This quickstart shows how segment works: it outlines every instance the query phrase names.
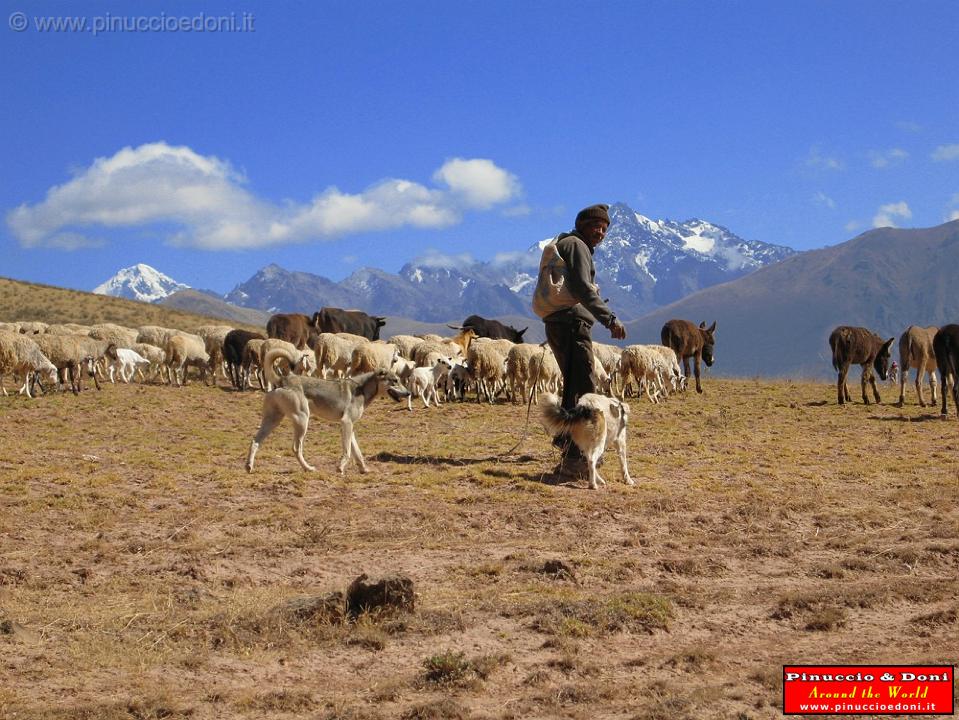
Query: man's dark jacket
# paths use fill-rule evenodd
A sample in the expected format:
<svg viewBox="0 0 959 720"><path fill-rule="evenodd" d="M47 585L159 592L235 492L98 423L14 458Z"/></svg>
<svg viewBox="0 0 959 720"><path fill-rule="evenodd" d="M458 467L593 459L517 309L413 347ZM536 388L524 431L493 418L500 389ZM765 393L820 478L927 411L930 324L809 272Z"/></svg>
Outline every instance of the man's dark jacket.
<svg viewBox="0 0 959 720"><path fill-rule="evenodd" d="M593 260L593 249L575 232L561 234L556 242L557 252L566 264L568 271L568 288L574 297L580 301L578 305L552 313L544 318L544 322L553 322L566 323L585 322L591 326L595 320L608 328L616 317L600 296L595 281L595 266Z"/></svg>

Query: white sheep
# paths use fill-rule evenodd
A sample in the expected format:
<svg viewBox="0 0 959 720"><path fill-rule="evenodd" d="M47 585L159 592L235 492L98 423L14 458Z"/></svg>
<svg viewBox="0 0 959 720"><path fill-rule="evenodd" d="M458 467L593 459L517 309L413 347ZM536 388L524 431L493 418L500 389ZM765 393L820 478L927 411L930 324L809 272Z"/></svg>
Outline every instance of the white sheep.
<svg viewBox="0 0 959 720"><path fill-rule="evenodd" d="M489 403L493 404L494 398L504 381L506 366L506 353L496 341L488 340L484 343L477 340L471 343L467 357L467 364L470 378L476 383L477 403L482 401L481 394L485 396Z"/></svg>
<svg viewBox="0 0 959 720"><path fill-rule="evenodd" d="M47 327L45 334L54 335L75 335L88 336L92 327L75 323L64 323L62 324L52 324Z"/></svg>
<svg viewBox="0 0 959 720"><path fill-rule="evenodd" d="M69 371L72 392L76 394L82 390L80 372L84 366L93 378L98 391L100 385L93 365L104 356L109 345L105 342L78 335L54 335L42 334L31 337L59 372L59 385L62 385Z"/></svg>
<svg viewBox="0 0 959 720"><path fill-rule="evenodd" d="M20 334L32 335L36 335L45 333L48 326L47 323L36 321L24 321L18 323Z"/></svg>
<svg viewBox="0 0 959 720"><path fill-rule="evenodd" d="M412 354L412 358L418 367L432 367L436 361L443 357L448 357L454 359L459 359L464 357L461 346L457 344L441 338L438 340L423 340L413 348Z"/></svg>
<svg viewBox="0 0 959 720"><path fill-rule="evenodd" d="M203 339L205 344L205 348L209 356L213 374L215 381L217 368L226 379L228 377L226 368L224 364L223 349L223 344L227 334L235 328L225 325L205 325L195 328L195 334Z"/></svg>
<svg viewBox="0 0 959 720"><path fill-rule="evenodd" d="M620 347L600 342L593 342L592 345L594 358L598 359L604 370L610 379L610 392L615 394L619 379L618 372L622 350Z"/></svg>
<svg viewBox="0 0 959 720"><path fill-rule="evenodd" d="M623 384L623 389L620 399L624 398L626 388L629 384L631 379L635 379L640 392L644 391L651 402L656 403L666 394L665 379L669 377L672 371L663 355L651 346L645 345L630 345L623 350L620 367Z"/></svg>
<svg viewBox="0 0 959 720"><path fill-rule="evenodd" d="M518 343L511 347L507 355L506 376L509 393L514 404L518 401L525 402L528 396L530 380L530 365L533 355L543 352L543 348L536 344L528 343Z"/></svg>
<svg viewBox="0 0 959 720"><path fill-rule="evenodd" d="M331 374L335 377L343 377L347 375L351 366L354 349L370 342L367 338L347 333L321 333L317 336L314 346L316 365L321 377L328 378Z"/></svg>
<svg viewBox="0 0 959 720"><path fill-rule="evenodd" d="M114 344L118 348L130 348L137 342L138 330L133 329L110 323L104 323L91 326L88 332L89 337L99 340Z"/></svg>
<svg viewBox="0 0 959 720"><path fill-rule="evenodd" d="M352 377L366 372L370 372L380 369L389 369L400 356L398 347L390 343L376 341L358 345L352 353L348 375Z"/></svg>
<svg viewBox="0 0 959 720"><path fill-rule="evenodd" d="M532 355L530 361L530 375L529 379L531 399L534 404L538 404L538 395L542 392L559 393L562 378L561 371L554 354L548 344L536 347L541 351Z"/></svg>
<svg viewBox="0 0 959 720"><path fill-rule="evenodd" d="M146 343L136 343L131 349L135 351L149 362L148 369L152 380L159 376L162 378L166 364L166 356L165 352L162 348ZM143 367L138 367L136 372L139 374L142 381L146 381L146 376Z"/></svg>
<svg viewBox="0 0 959 720"><path fill-rule="evenodd" d="M137 337L134 343L147 343L161 348L165 348L169 338L174 335L181 334L182 331L175 329L149 325L137 328Z"/></svg>
<svg viewBox="0 0 959 720"><path fill-rule="evenodd" d="M612 379L599 359L594 352L593 357L592 368L590 376L596 393L610 396L612 393Z"/></svg>
<svg viewBox="0 0 959 720"><path fill-rule="evenodd" d="M408 398L408 409L412 412L412 401L413 395L418 395L428 409L431 397L437 406L441 405L437 388L440 380L448 376L452 366L452 361L448 358L440 358L432 368L418 367L413 369L409 378L408 388L410 392Z"/></svg>
<svg viewBox="0 0 959 720"><path fill-rule="evenodd" d="M259 367L265 369L267 355L272 349L281 348L288 352L288 357L298 358L297 362L290 370L297 374L310 374L315 368L315 355L308 350L301 350L291 343L277 338L270 338L265 340L255 341L259 348ZM274 388L267 378L264 389L269 391Z"/></svg>
<svg viewBox="0 0 959 720"><path fill-rule="evenodd" d="M13 374L15 378L22 374L24 378L24 382L20 389L20 393L32 398L30 386L35 377L41 374L48 375L51 384L55 384L57 379L57 369L43 353L37 343L31 338L21 334L0 329L0 387L5 397L8 393L3 386L2 379L4 374L9 373Z"/></svg>
<svg viewBox="0 0 959 720"><path fill-rule="evenodd" d="M410 335L404 335L400 334L388 338L387 342L394 345L398 348L401 355L404 358L412 360L412 349L423 340L421 338Z"/></svg>
<svg viewBox="0 0 959 720"><path fill-rule="evenodd" d="M687 379L683 373L676 353L672 348L662 345L648 345L654 350L663 356L669 369L669 386L675 391L685 391Z"/></svg>
<svg viewBox="0 0 959 720"><path fill-rule="evenodd" d="M210 357L205 348L205 342L198 336L185 333L179 333L169 337L164 348L166 355L166 361L171 377L170 382L176 381L177 386L181 386L187 383L186 368L191 365L201 369L201 379L205 380L206 371L210 366Z"/></svg>

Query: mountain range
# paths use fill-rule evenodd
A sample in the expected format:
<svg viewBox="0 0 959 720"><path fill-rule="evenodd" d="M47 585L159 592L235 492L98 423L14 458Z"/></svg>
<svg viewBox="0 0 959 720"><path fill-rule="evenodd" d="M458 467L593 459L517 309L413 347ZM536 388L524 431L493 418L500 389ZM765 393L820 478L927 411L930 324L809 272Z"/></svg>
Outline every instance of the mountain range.
<svg viewBox="0 0 959 720"><path fill-rule="evenodd" d="M428 322L447 322L476 313L486 316L531 316L530 304L541 250L548 238L490 261L454 266L448 258L427 258L405 264L396 275L377 268L361 268L339 283L312 273L288 270L274 264L266 266L222 298L232 305L268 312L312 312L323 306L351 307L386 316L398 316ZM596 250L597 282L621 319L633 319L697 290L739 277L795 253L790 248L741 238L722 226L699 220L680 222L651 220L619 202L610 208L611 224L607 238ZM154 299L162 294L161 283L172 289L176 282L149 267L140 265L123 270L95 291L139 299Z"/></svg>
<svg viewBox="0 0 959 720"><path fill-rule="evenodd" d="M647 343L658 342L661 326L672 317L717 324L715 373L742 376L785 376L799 378L835 377L827 336L838 325L866 326L884 338L899 337L909 325L936 326L959 322L959 293L956 286L959 263L959 219L936 227L921 229L883 228L869 231L839 245L794 255L737 280L704 289L627 324L630 342ZM858 370L853 370L850 387L858 381ZM892 354L898 359L898 342Z"/></svg>
<svg viewBox="0 0 959 720"><path fill-rule="evenodd" d="M874 229L836 246L800 253L775 245L745 242L720 226L696 220L680 223L650 220L619 204L611 209L615 220L605 242L597 249L597 267L603 293L627 324L628 343L658 343L661 326L672 317L717 323L716 363L710 371L721 375L834 378L827 338L833 328L841 324L866 326L885 337L897 337L911 324L927 326L959 322L959 300L955 276L959 261L959 220L927 229ZM388 316L387 335L458 321L475 312L529 328L528 341L542 340L542 324L528 312L534 269L544 240L518 252L511 263L479 263L454 269L435 262L408 262L397 275L368 267L337 283L309 273L292 272L271 264L223 298L202 291L179 290L160 302L188 310L202 303L204 313L226 317L244 311L244 322L261 325L269 313L282 310L310 313L324 305L357 307ZM604 330L596 328L594 338L609 342ZM630 306L633 320L621 309Z"/></svg>

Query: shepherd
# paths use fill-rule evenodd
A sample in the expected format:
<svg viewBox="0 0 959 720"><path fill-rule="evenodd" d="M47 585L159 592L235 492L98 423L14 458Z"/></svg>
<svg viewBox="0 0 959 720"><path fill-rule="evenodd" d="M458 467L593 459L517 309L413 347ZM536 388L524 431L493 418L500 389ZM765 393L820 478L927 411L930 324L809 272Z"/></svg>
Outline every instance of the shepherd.
<svg viewBox="0 0 959 720"><path fill-rule="evenodd" d="M591 330L594 322L598 321L609 330L613 339L626 339L626 329L601 297L595 281L594 251L605 238L610 222L607 204L596 204L583 209L576 215L574 231L560 233L544 247L540 265L537 285L533 299L533 311L544 320L547 341L559 365L563 381L562 409L572 412L581 396L596 391L592 379L593 361ZM562 458L552 474L558 481L585 479L588 469L587 461L568 434L563 433L553 438L553 445L561 450Z"/></svg>

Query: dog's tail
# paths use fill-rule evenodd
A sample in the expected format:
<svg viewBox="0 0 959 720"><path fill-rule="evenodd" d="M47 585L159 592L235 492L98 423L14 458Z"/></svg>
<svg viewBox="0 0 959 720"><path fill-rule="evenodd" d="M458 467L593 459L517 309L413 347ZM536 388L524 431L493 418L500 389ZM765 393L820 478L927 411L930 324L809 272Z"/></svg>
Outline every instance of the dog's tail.
<svg viewBox="0 0 959 720"><path fill-rule="evenodd" d="M599 411L595 408L585 405L577 405L570 411L561 406L559 397L554 394L546 394L541 397L541 419L544 426L551 435L569 434L573 425L578 421L595 421Z"/></svg>
<svg viewBox="0 0 959 720"><path fill-rule="evenodd" d="M277 375L274 366L277 360L282 359L286 360L291 369L297 366L301 359L282 347L278 347L269 350L264 358L262 370L268 382L274 387L282 387L284 384L284 377Z"/></svg>

